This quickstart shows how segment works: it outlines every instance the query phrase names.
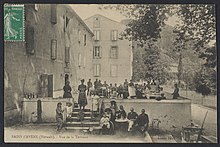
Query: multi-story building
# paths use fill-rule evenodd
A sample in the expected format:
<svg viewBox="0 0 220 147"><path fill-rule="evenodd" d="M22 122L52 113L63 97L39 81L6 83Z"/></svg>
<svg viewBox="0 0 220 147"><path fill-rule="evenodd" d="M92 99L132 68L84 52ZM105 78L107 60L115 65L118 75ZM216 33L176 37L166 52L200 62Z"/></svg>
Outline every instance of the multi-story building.
<svg viewBox="0 0 220 147"><path fill-rule="evenodd" d="M4 107L6 119L11 117L6 117L11 115L13 111L18 112L23 97L25 97L25 93L32 94L39 97L62 97L63 93L63 87L68 79L73 89L78 85L80 79L85 77L88 72L91 68L88 67L93 65L89 60L86 61L87 56L85 55L93 48L92 41L93 33L71 7L61 4L25 4L25 41L21 42L10 42L6 41L4 44L4 79L5 83L4 88ZM14 119L17 117L12 117Z"/></svg>
<svg viewBox="0 0 220 147"><path fill-rule="evenodd" d="M92 59L91 61L93 65L93 70L92 68L93 73L91 77L91 79L96 80L94 79L99 79L103 81L107 81L107 83L121 83L126 79L130 80L132 76L132 47L131 42L125 39L122 39L121 33L126 29L126 26L116 21L110 19L101 15L97 14L86 19L84 21L89 27L93 32L94 35L93 48L92 52L90 52Z"/></svg>

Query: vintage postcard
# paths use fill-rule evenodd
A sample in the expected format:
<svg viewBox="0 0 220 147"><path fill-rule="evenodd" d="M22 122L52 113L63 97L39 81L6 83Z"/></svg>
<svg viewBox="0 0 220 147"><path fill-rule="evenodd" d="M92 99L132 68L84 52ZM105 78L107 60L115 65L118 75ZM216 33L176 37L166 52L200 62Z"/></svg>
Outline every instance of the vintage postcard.
<svg viewBox="0 0 220 147"><path fill-rule="evenodd" d="M3 6L4 21L4 143L115 143L217 143L217 58L216 35L216 12L214 4L54 4L16 4L8 3Z"/></svg>

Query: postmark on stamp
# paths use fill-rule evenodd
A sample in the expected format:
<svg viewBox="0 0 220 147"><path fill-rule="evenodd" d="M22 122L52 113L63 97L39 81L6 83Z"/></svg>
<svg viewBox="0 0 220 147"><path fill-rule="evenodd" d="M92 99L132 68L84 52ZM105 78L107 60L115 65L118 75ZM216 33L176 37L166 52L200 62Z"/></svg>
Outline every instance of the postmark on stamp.
<svg viewBox="0 0 220 147"><path fill-rule="evenodd" d="M4 7L4 40L7 41L24 41L24 9L24 5L17 5L9 4L5 4Z"/></svg>

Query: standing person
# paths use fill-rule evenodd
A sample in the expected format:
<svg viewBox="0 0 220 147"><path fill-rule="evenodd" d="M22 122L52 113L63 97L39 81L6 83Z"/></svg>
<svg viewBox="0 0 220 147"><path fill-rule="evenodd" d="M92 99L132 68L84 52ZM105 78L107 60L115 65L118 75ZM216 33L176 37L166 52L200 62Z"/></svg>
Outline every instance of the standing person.
<svg viewBox="0 0 220 147"><path fill-rule="evenodd" d="M147 131L149 124L149 119L148 114L145 113L145 109L143 109L142 108L141 113L137 118L135 122L135 127L136 125L137 131L138 131L144 135L144 132Z"/></svg>
<svg viewBox="0 0 220 147"><path fill-rule="evenodd" d="M84 79L81 80L81 85L78 86L78 87L79 92L78 103L80 107L80 111L83 106L83 110L84 110L86 105L87 105L86 90L86 85L84 85Z"/></svg>
<svg viewBox="0 0 220 147"><path fill-rule="evenodd" d="M128 79L125 79L124 84L124 86L128 87L128 83L129 84L127 80Z"/></svg>
<svg viewBox="0 0 220 147"><path fill-rule="evenodd" d="M129 95L128 88L128 86L126 85L123 86L123 92L122 90L123 94L123 99L127 99Z"/></svg>
<svg viewBox="0 0 220 147"><path fill-rule="evenodd" d="M135 89L134 84L131 79L130 82L128 85L129 86L128 89L130 98L136 97L135 96Z"/></svg>
<svg viewBox="0 0 220 147"><path fill-rule="evenodd" d="M71 93L72 89L71 88L70 83L71 82L67 81L65 86L63 88L64 91L63 98L72 98L72 94Z"/></svg>
<svg viewBox="0 0 220 147"><path fill-rule="evenodd" d="M91 89L93 85L92 84L91 79L89 79L89 81L87 83L88 90L87 91L87 97L88 95L91 96Z"/></svg>
<svg viewBox="0 0 220 147"><path fill-rule="evenodd" d="M131 108L129 113L128 114L127 118L128 120L128 131L131 131L132 128L136 119L137 119L138 115L134 110L134 108Z"/></svg>
<svg viewBox="0 0 220 147"><path fill-rule="evenodd" d="M173 99L177 99L179 96L179 89L177 85L178 84L174 84L174 88L175 86L174 91L172 94L173 96Z"/></svg>
<svg viewBox="0 0 220 147"><path fill-rule="evenodd" d="M117 97L120 96L118 97L122 97L123 93L123 88L122 84L120 84L117 90L118 94Z"/></svg>
<svg viewBox="0 0 220 147"><path fill-rule="evenodd" d="M117 96L118 88L116 82L115 84L112 88L113 97L116 97Z"/></svg>
<svg viewBox="0 0 220 147"><path fill-rule="evenodd" d="M117 110L118 112L118 107L116 101L111 101L110 104L111 102L110 110L111 108L112 116L112 120L111 120L114 124L116 116L116 114Z"/></svg>
<svg viewBox="0 0 220 147"><path fill-rule="evenodd" d="M62 104L60 101L57 105L56 111L56 115L57 127L57 131L60 131L62 129L63 125L63 114L64 110L62 110Z"/></svg>
<svg viewBox="0 0 220 147"><path fill-rule="evenodd" d="M95 91L98 87L98 81L99 83L98 79L95 79L94 85Z"/></svg>
<svg viewBox="0 0 220 147"><path fill-rule="evenodd" d="M108 95L109 97L112 96L113 92L112 88L113 89L112 83L111 82L108 88Z"/></svg>

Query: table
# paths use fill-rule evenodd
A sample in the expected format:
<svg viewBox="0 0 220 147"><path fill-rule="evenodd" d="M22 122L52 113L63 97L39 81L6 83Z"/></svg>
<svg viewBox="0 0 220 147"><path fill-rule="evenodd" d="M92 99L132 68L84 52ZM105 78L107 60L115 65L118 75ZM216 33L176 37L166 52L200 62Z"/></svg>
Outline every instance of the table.
<svg viewBox="0 0 220 147"><path fill-rule="evenodd" d="M119 132L127 132L128 126L128 119L116 119L115 121L116 123L116 127L115 125L116 129L118 129Z"/></svg>

